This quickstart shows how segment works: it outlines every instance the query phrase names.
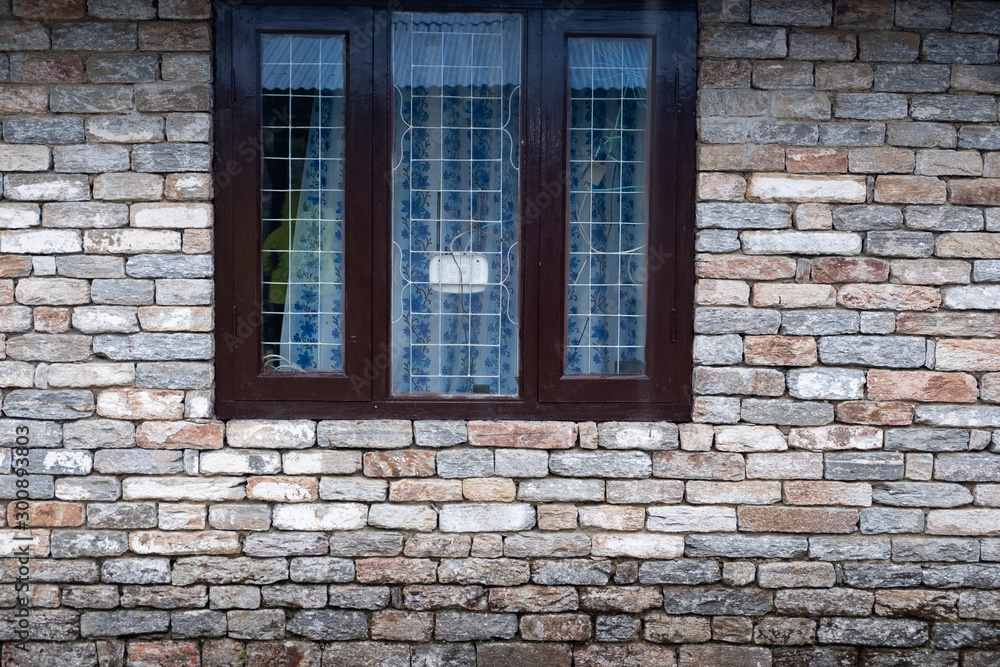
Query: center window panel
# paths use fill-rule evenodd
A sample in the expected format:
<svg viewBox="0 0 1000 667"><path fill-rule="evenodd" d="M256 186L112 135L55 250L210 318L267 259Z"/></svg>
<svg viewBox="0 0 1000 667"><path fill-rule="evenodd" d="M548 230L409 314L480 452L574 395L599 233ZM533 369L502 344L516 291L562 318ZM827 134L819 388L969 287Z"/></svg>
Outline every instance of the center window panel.
<svg viewBox="0 0 1000 667"><path fill-rule="evenodd" d="M520 166L519 162L522 25L518 15L398 13L392 17L393 138L391 235L392 394L423 394L514 396L519 395L519 220Z"/></svg>

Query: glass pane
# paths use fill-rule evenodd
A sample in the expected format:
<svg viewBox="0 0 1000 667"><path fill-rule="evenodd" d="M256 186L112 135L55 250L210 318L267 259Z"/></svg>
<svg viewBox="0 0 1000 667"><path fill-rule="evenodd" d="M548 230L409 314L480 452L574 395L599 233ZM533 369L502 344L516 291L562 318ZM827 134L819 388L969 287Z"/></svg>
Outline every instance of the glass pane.
<svg viewBox="0 0 1000 667"><path fill-rule="evenodd" d="M646 303L644 285L647 250L648 198L646 148L649 119L648 85L652 56L652 40L645 38L569 38L569 163L570 167L569 262L566 374L637 374L645 372Z"/></svg>
<svg viewBox="0 0 1000 667"><path fill-rule="evenodd" d="M339 371L343 369L342 346L343 244L345 93L345 37L266 34L261 36L262 133L263 157L262 190L262 345L265 367L277 371Z"/></svg>
<svg viewBox="0 0 1000 667"><path fill-rule="evenodd" d="M518 304L519 90L521 66L521 25L519 17L497 14L430 14L400 13L393 16L394 138L392 223L392 385L394 394L420 393L518 395Z"/></svg>

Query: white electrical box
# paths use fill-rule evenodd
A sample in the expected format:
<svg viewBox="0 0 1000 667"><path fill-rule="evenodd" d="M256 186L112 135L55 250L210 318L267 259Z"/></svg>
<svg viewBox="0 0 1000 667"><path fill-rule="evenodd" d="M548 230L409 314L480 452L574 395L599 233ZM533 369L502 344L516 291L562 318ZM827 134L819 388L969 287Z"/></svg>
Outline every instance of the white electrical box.
<svg viewBox="0 0 1000 667"><path fill-rule="evenodd" d="M489 281L489 263L487 257L480 253L444 252L431 257L429 269L431 288L442 293L475 293L484 291Z"/></svg>

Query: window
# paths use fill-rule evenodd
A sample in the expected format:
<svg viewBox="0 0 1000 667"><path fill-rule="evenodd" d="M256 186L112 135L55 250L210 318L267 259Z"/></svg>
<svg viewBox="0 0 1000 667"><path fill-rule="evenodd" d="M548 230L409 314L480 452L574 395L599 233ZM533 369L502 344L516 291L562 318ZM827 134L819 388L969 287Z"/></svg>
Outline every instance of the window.
<svg viewBox="0 0 1000 667"><path fill-rule="evenodd" d="M693 262L695 13L692 3L564 3L524 0L472 8L460 1L390 7L330 2L302 7L250 2L220 10L217 20L216 155L218 412L220 416L611 419L688 419L690 410Z"/></svg>

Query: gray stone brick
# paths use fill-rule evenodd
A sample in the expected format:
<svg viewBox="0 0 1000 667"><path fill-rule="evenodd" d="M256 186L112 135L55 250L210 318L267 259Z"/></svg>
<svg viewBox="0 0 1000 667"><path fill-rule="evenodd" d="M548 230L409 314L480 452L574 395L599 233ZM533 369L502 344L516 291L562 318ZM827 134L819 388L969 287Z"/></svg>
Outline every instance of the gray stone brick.
<svg viewBox="0 0 1000 667"><path fill-rule="evenodd" d="M741 420L756 424L768 424L810 426L826 425L834 420L834 412L832 404L824 402L806 401L799 401L784 399L763 399L747 398L742 401Z"/></svg>
<svg viewBox="0 0 1000 667"><path fill-rule="evenodd" d="M813 255L855 255L861 251L862 238L859 234L837 231L743 231L740 235L744 253L751 255L785 255L790 254Z"/></svg>
<svg viewBox="0 0 1000 667"><path fill-rule="evenodd" d="M435 627L435 639L450 642L501 639L512 639L516 633L518 626L516 614L510 613L499 614L462 612L443 612L436 614Z"/></svg>
<svg viewBox="0 0 1000 667"><path fill-rule="evenodd" d="M844 580L848 585L860 588L898 588L919 586L922 580L922 571L919 565L864 564L844 563L843 568Z"/></svg>
<svg viewBox="0 0 1000 667"><path fill-rule="evenodd" d="M943 454L936 456L934 475L935 479L958 482L978 481L982 482L993 481L1000 481L1000 458L992 453L982 453L970 452L959 454Z"/></svg>
<svg viewBox="0 0 1000 667"><path fill-rule="evenodd" d="M695 332L701 334L730 334L735 333L758 334L772 334L777 333L781 320L781 313L777 310L756 309L748 308L697 308L695 314Z"/></svg>
<svg viewBox="0 0 1000 667"><path fill-rule="evenodd" d="M26 173L19 174L7 174L4 178L4 196L8 199L14 201L38 201L43 200L66 201L80 201L90 199L90 184L86 175L76 174Z"/></svg>
<svg viewBox="0 0 1000 667"><path fill-rule="evenodd" d="M170 624L170 613L166 611L157 611L124 610L120 611L85 612L80 615L80 634L84 637L112 637L158 633L166 632Z"/></svg>
<svg viewBox="0 0 1000 667"><path fill-rule="evenodd" d="M220 611L200 609L198 610L180 610L171 612L171 629L173 638L196 638L225 637L228 623L226 613Z"/></svg>
<svg viewBox="0 0 1000 667"><path fill-rule="evenodd" d="M7 394L3 403L3 412L10 417L32 419L79 419L92 415L95 407L93 394L89 391L77 390L50 390L16 389Z"/></svg>
<svg viewBox="0 0 1000 667"><path fill-rule="evenodd" d="M921 93L944 92L950 87L951 79L950 68L946 65L932 65L928 64L910 65L879 64L875 67L874 84L876 91L898 93Z"/></svg>
<svg viewBox="0 0 1000 667"><path fill-rule="evenodd" d="M898 537L892 539L892 560L899 562L925 562L929 561L952 562L973 562L979 560L980 548L978 540L972 539L912 537Z"/></svg>
<svg viewBox="0 0 1000 667"><path fill-rule="evenodd" d="M397 556L402 553L404 537L401 533L365 531L366 532L334 534L330 536L330 555L348 557L388 557Z"/></svg>
<svg viewBox="0 0 1000 667"><path fill-rule="evenodd" d="M767 116L770 106L770 97L766 91L748 89L706 89L699 95L698 106L699 116L725 116L740 117Z"/></svg>
<svg viewBox="0 0 1000 667"><path fill-rule="evenodd" d="M164 81L210 82L212 77L211 55L202 53L169 53L162 56L161 74Z"/></svg>
<svg viewBox="0 0 1000 667"><path fill-rule="evenodd" d="M328 500L343 500L377 502L385 500L387 496L387 490L388 484L386 480L378 479L336 478L325 477L320 480L319 493L321 499Z"/></svg>
<svg viewBox="0 0 1000 667"><path fill-rule="evenodd" d="M921 51L923 58L932 62L944 63L989 64L997 62L997 53L1000 42L997 37L983 34L967 35L944 32L937 32L926 35L923 40Z"/></svg>
<svg viewBox="0 0 1000 667"><path fill-rule="evenodd" d="M153 303L154 297L154 282L149 280L113 279L95 279L91 286L91 299L96 304L119 305L148 305Z"/></svg>
<svg viewBox="0 0 1000 667"><path fill-rule="evenodd" d="M790 121L761 120L751 126L750 138L752 142L762 144L783 144L793 146L810 146L815 145L819 137L819 127L814 123Z"/></svg>
<svg viewBox="0 0 1000 667"><path fill-rule="evenodd" d="M533 479L521 481L517 499L532 502L551 502L600 501L604 500L604 481L597 479L564 479L553 478L549 479Z"/></svg>
<svg viewBox="0 0 1000 667"><path fill-rule="evenodd" d="M591 540L589 536L581 533L564 533L524 532L504 538L503 555L510 558L529 558L550 557L555 558L588 556L591 552Z"/></svg>
<svg viewBox="0 0 1000 667"><path fill-rule="evenodd" d="M67 422L63 427L65 446L80 449L91 449L135 447L135 427L131 422L121 421L114 419L85 419L77 422Z"/></svg>
<svg viewBox="0 0 1000 667"><path fill-rule="evenodd" d="M112 335L101 335L94 337L94 354L115 360L162 361L212 359L213 342L212 335L187 333L167 334L140 333L128 336Z"/></svg>
<svg viewBox="0 0 1000 667"><path fill-rule="evenodd" d="M786 204L752 204L698 203L696 207L696 224L700 228L755 229L780 229L790 227L790 207Z"/></svg>
<svg viewBox="0 0 1000 667"><path fill-rule="evenodd" d="M909 206L905 208L906 216L906 227L913 229L937 231L978 231L983 229L984 225L983 212L977 209L966 207L949 206L945 207L921 206Z"/></svg>
<svg viewBox="0 0 1000 667"><path fill-rule="evenodd" d="M994 126L978 126L966 125L960 128L959 135L958 146L961 148L971 148L987 150L996 150L1000 149L1000 127Z"/></svg>
<svg viewBox="0 0 1000 667"><path fill-rule="evenodd" d="M929 232L907 231L875 231L867 234L865 245L865 253L881 256L923 258L930 257L934 251L934 236Z"/></svg>
<svg viewBox="0 0 1000 667"><path fill-rule="evenodd" d="M773 594L769 591L756 588L731 589L725 588L703 588L669 587L664 589L664 610L669 614L756 615L766 614L773 609Z"/></svg>
<svg viewBox="0 0 1000 667"><path fill-rule="evenodd" d="M55 228L108 228L128 226L128 205L122 204L95 202L65 202L63 203L45 203L42 208L42 221L44 226ZM60 257L55 260L59 268L77 266L115 266L109 271L117 275L123 273L120 267L122 263L119 258ZM107 277L102 275L92 275L95 271L84 270L85 275L68 277L82 277L86 278ZM69 276L63 269L59 274ZM127 161L127 151L122 148L126 155ZM105 272L98 269L97 273Z"/></svg>
<svg viewBox="0 0 1000 667"><path fill-rule="evenodd" d="M648 454L634 451L606 452L557 451L550 454L549 467L553 474L571 477L591 477L599 470L602 477L615 478L645 478L651 476L651 460Z"/></svg>
<svg viewBox="0 0 1000 667"><path fill-rule="evenodd" d="M174 450L118 449L98 450L94 455L94 468L96 472L104 474L169 474L184 472L183 452Z"/></svg>
<svg viewBox="0 0 1000 667"><path fill-rule="evenodd" d="M997 103L993 96L983 95L916 95L911 98L912 110L913 120L951 121L968 121L972 122L993 121L997 120Z"/></svg>
<svg viewBox="0 0 1000 667"><path fill-rule="evenodd" d="M779 332L784 335L805 335L810 336L858 333L860 320L857 312L842 310L803 310L801 311L786 311L781 313L782 320Z"/></svg>
<svg viewBox="0 0 1000 667"><path fill-rule="evenodd" d="M40 23L28 21L5 21L5 25L0 29L0 51L35 51L49 49L50 45L49 31Z"/></svg>
<svg viewBox="0 0 1000 667"><path fill-rule="evenodd" d="M66 85L53 87L50 94L50 107L52 111L66 113L117 113L130 111L134 105L132 87L123 85L103 84L99 85Z"/></svg>
<svg viewBox="0 0 1000 667"><path fill-rule="evenodd" d="M333 641L341 641L367 638L368 630L368 623L364 613L356 611L307 610L296 613L288 623L287 628L289 632L314 640Z"/></svg>
<svg viewBox="0 0 1000 667"><path fill-rule="evenodd" d="M839 122L837 123L822 123L819 127L819 143L824 146L880 146L884 141L886 133L886 125L882 123L849 123Z"/></svg>
<svg viewBox="0 0 1000 667"><path fill-rule="evenodd" d="M791 7L779 0L757 0L751 6L751 21L756 24L771 25L789 25L815 27L830 26L832 18L832 3L827 0L815 0L811 2L801 2Z"/></svg>
<svg viewBox="0 0 1000 667"><path fill-rule="evenodd" d="M30 449L25 468L29 473L52 475L88 475L92 469L92 452L85 451L61 449L57 450L45 449Z"/></svg>
<svg viewBox="0 0 1000 667"><path fill-rule="evenodd" d="M86 140L94 142L108 142L125 143L162 141L164 137L164 121L162 117L129 115L125 116L112 116L91 116L86 119ZM81 119L70 119L76 121Z"/></svg>
<svg viewBox="0 0 1000 667"><path fill-rule="evenodd" d="M737 334L713 336L698 335L694 337L694 363L704 365L728 365L741 363L743 356L743 348L742 337Z"/></svg>
<svg viewBox="0 0 1000 667"><path fill-rule="evenodd" d="M918 509L899 509L875 507L860 509L860 532L867 534L890 533L918 533L923 530L924 522L924 513Z"/></svg>
<svg viewBox="0 0 1000 667"><path fill-rule="evenodd" d="M900 27L913 28L942 28L947 29L951 23L951 5L940 3L935 0L897 0L895 8L895 24Z"/></svg>
<svg viewBox="0 0 1000 667"><path fill-rule="evenodd" d="M859 619L837 618L825 618L820 620L817 632L819 642L874 646L911 647L923 645L928 639L928 626L925 622L907 619L879 619L871 618Z"/></svg>
<svg viewBox="0 0 1000 667"><path fill-rule="evenodd" d="M435 448L448 447L465 443L468 438L466 423L460 420L447 421L439 420L418 420L413 423L414 436L418 447L430 447ZM440 472L440 458L438 471Z"/></svg>
<svg viewBox="0 0 1000 667"><path fill-rule="evenodd" d="M819 339L818 350L821 363L834 365L849 364L894 368L918 368L924 365L926 350L925 339L918 337L896 336L889 337L881 336L828 336Z"/></svg>
<svg viewBox="0 0 1000 667"><path fill-rule="evenodd" d="M40 422L15 419L0 419L0 441L5 447L16 443L22 446L30 448L56 448L62 446L63 428L61 424L53 422ZM28 428L29 443L17 443L17 437L25 434L24 427ZM67 426L73 424L68 422Z"/></svg>
<svg viewBox="0 0 1000 667"><path fill-rule="evenodd" d="M901 211L896 207L881 205L863 205L859 206L845 206L834 209L833 214L834 229L853 231L886 230L901 228L903 224L903 217Z"/></svg>
<svg viewBox="0 0 1000 667"><path fill-rule="evenodd" d="M889 538L875 537L861 537L852 536L848 537L809 537L809 556L816 559L828 561L861 560L885 560L890 558L891 552L891 546Z"/></svg>
<svg viewBox="0 0 1000 667"><path fill-rule="evenodd" d="M1000 586L1000 566L983 564L964 564L962 565L927 566L923 567L923 582L925 586L936 588L971 588L994 589Z"/></svg>
<svg viewBox="0 0 1000 667"><path fill-rule="evenodd" d="M895 480L902 479L904 470L904 457L902 453L890 452L829 452L824 454L825 479L848 481L867 480Z"/></svg>
<svg viewBox="0 0 1000 667"><path fill-rule="evenodd" d="M688 534L685 539L685 557L770 558L798 558L806 555L808 548L807 538L763 535L702 535Z"/></svg>
<svg viewBox="0 0 1000 667"><path fill-rule="evenodd" d="M959 484L920 482L887 482L872 485L873 500L881 504L908 507L956 507L972 503L972 495L970 491Z"/></svg>
<svg viewBox="0 0 1000 667"><path fill-rule="evenodd" d="M133 168L139 172L167 172L208 171L211 167L212 151L210 145L197 143L171 143L161 144L138 145L133 148L132 155Z"/></svg>
<svg viewBox="0 0 1000 667"><path fill-rule="evenodd" d="M885 449L899 451L930 451L934 452L951 451L964 451L968 449L969 443L969 431L962 429L909 428L911 429L890 429L886 431L885 444Z"/></svg>
<svg viewBox="0 0 1000 667"><path fill-rule="evenodd" d="M537 584L554 586L561 585L586 586L606 586L610 578L611 568L611 563L607 561L595 561L576 559L565 559L563 560L536 560L531 562L532 581Z"/></svg>
<svg viewBox="0 0 1000 667"><path fill-rule="evenodd" d="M696 235L696 252L719 253L726 253L735 251L740 249L740 244L737 230L721 230L707 229L699 231Z"/></svg>
<svg viewBox="0 0 1000 667"><path fill-rule="evenodd" d="M74 146L58 146L53 149L55 171L60 172L94 173L105 172L127 171L130 165L128 152L126 148L120 146L106 145L76 145Z"/></svg>
<svg viewBox="0 0 1000 667"><path fill-rule="evenodd" d="M495 450L495 472L498 476L514 478L547 477L548 473L548 452L540 450L499 449Z"/></svg>
<svg viewBox="0 0 1000 667"><path fill-rule="evenodd" d="M688 558L670 561L644 561L639 566L639 575L638 581L643 584L666 584L695 585L717 583L722 579L721 570L718 562L709 560L697 560Z"/></svg>
<svg viewBox="0 0 1000 667"><path fill-rule="evenodd" d="M128 535L124 532L72 530L58 530L51 533L51 553L53 558L108 557L118 556L128 551Z"/></svg>
<svg viewBox="0 0 1000 667"><path fill-rule="evenodd" d="M373 610L385 608L389 604L390 592L388 587L372 586L340 585L331 585L328 590L328 606L339 608Z"/></svg>
<svg viewBox="0 0 1000 667"><path fill-rule="evenodd" d="M55 24L52 30L52 48L56 50L77 51L131 51L136 49L138 45L136 24L123 22L68 22Z"/></svg>
<svg viewBox="0 0 1000 667"><path fill-rule="evenodd" d="M136 364L136 386L143 388L170 389L207 389L211 387L214 376L213 368L211 364L196 362L153 362Z"/></svg>
<svg viewBox="0 0 1000 667"><path fill-rule="evenodd" d="M884 120L906 118L908 114L907 98L903 95L887 93L839 93L836 98L833 111L835 117L862 120Z"/></svg>
<svg viewBox="0 0 1000 667"><path fill-rule="evenodd" d="M136 106L138 110L146 112L180 112L209 111L211 106L211 88L207 84L199 83L182 83L158 82L147 84L137 84L135 91Z"/></svg>
<svg viewBox="0 0 1000 667"><path fill-rule="evenodd" d="M34 500L50 499L54 497L54 480L52 476L42 475L28 475L24 477L19 477L15 475L0 475L0 499L7 500L12 500L18 497L18 489L17 482L21 479L27 479L29 499Z"/></svg>
<svg viewBox="0 0 1000 667"><path fill-rule="evenodd" d="M437 454L437 472L440 477L447 478L489 477L493 475L494 465L493 452L489 450L473 449L460 449L456 450L443 450Z"/></svg>
<svg viewBox="0 0 1000 667"><path fill-rule="evenodd" d="M207 255L138 255L129 258L126 267L127 274L134 278L204 278L211 277L214 271L213 258Z"/></svg>
<svg viewBox="0 0 1000 667"><path fill-rule="evenodd" d="M915 407L916 423L950 427L967 427L971 428L1000 427L1000 407L990 406L960 406L942 405L938 406L927 405Z"/></svg>
<svg viewBox="0 0 1000 667"><path fill-rule="evenodd" d="M90 529L108 529L127 530L157 527L157 509L155 503L149 502L131 503L122 502L118 503L91 503L87 505L87 524ZM157 560L162 561L164 565L165 577L162 582L143 582L147 583L169 583L169 561L165 559L134 559L151 562ZM105 561L104 567L108 567L112 561Z"/></svg>
<svg viewBox="0 0 1000 667"><path fill-rule="evenodd" d="M76 478L60 478L55 485L55 497L61 500L114 501L119 499L121 494L117 478L91 475L86 477Z"/></svg>
<svg viewBox="0 0 1000 667"><path fill-rule="evenodd" d="M846 400L863 398L864 393L865 377L864 373L858 370L816 367L817 368L790 369L787 374L787 382L789 394L794 398L807 399Z"/></svg>
<svg viewBox="0 0 1000 667"><path fill-rule="evenodd" d="M954 126L946 123L916 122L892 122L887 124L887 143L898 146L925 148L954 148L957 144L957 132Z"/></svg>
<svg viewBox="0 0 1000 667"><path fill-rule="evenodd" d="M973 263L972 279L977 282L1000 282L1000 260L978 260Z"/></svg>
<svg viewBox="0 0 1000 667"><path fill-rule="evenodd" d="M787 55L786 29L781 27L735 26L712 25L703 27L700 37L700 52L703 57L738 58L783 58Z"/></svg>
<svg viewBox="0 0 1000 667"><path fill-rule="evenodd" d="M89 80L95 83L135 83L155 80L157 72L157 57L153 54L127 55L118 54L112 55L96 54L90 56L85 63Z"/></svg>

